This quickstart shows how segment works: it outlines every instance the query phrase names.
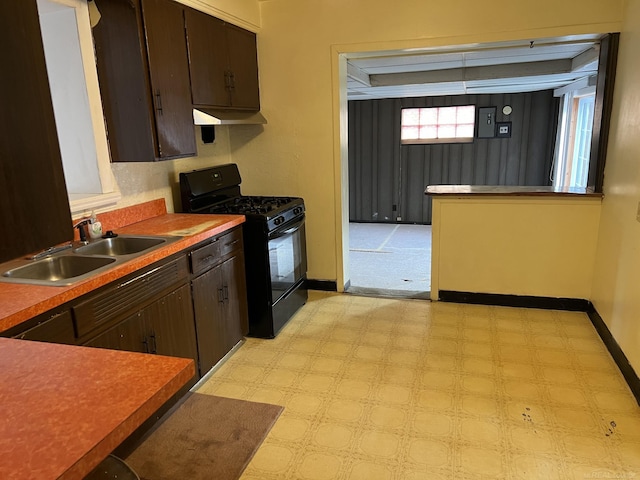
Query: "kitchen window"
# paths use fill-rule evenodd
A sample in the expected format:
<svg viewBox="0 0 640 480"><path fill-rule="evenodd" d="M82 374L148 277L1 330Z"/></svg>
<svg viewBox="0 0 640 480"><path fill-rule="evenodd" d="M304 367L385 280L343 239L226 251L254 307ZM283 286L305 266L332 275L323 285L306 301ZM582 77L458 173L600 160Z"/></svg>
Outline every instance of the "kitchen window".
<svg viewBox="0 0 640 480"><path fill-rule="evenodd" d="M413 108L403 108L401 115L401 144L465 143L473 142L475 123L475 105L466 105L464 106Z"/></svg>

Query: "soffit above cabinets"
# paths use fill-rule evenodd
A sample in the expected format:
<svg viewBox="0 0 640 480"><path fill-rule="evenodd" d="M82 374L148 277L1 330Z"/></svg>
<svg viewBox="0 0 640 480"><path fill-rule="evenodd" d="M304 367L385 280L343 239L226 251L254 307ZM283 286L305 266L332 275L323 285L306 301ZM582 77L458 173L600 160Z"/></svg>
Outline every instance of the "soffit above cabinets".
<svg viewBox="0 0 640 480"><path fill-rule="evenodd" d="M586 35L506 42L391 51L348 54L347 63L347 86L348 100L471 94L511 93L524 92L558 88L597 74L600 34Z"/></svg>

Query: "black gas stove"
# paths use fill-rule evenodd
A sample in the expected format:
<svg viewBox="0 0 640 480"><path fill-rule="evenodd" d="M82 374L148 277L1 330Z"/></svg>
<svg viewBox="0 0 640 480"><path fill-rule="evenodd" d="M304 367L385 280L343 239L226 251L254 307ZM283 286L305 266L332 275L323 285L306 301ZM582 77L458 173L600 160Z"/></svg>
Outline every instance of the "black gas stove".
<svg viewBox="0 0 640 480"><path fill-rule="evenodd" d="M303 199L298 197L258 196L243 196L240 190L241 177L237 165L229 164L179 174L183 212L205 214L244 214L247 220L243 225L245 267L249 313L249 335L264 338L273 338L289 319L307 301L307 291L305 286L307 263L306 259L305 208Z"/></svg>
<svg viewBox="0 0 640 480"><path fill-rule="evenodd" d="M267 229L272 230L298 216L304 213L304 204L303 199L295 197L243 196L223 200L220 204L213 205L208 209L208 213L217 214L243 214L247 216L259 217L267 222Z"/></svg>

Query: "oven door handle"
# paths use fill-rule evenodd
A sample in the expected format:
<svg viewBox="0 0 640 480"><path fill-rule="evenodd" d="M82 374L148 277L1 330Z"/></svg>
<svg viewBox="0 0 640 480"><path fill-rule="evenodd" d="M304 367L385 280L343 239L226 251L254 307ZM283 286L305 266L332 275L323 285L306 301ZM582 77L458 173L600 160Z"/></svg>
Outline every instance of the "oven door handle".
<svg viewBox="0 0 640 480"><path fill-rule="evenodd" d="M271 240L295 233L297 231L302 227L306 220L303 218L291 226L284 230L276 230L269 234L268 238Z"/></svg>

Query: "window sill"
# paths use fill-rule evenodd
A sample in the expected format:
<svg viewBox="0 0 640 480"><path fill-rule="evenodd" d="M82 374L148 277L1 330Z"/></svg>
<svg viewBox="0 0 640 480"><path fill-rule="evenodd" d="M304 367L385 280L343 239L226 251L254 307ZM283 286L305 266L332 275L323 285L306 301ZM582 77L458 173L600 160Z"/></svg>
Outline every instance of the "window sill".
<svg viewBox="0 0 640 480"><path fill-rule="evenodd" d="M72 218L83 215L89 211L97 210L109 207L115 206L121 198L120 192L110 192L112 193L94 194L69 194L69 201Z"/></svg>

